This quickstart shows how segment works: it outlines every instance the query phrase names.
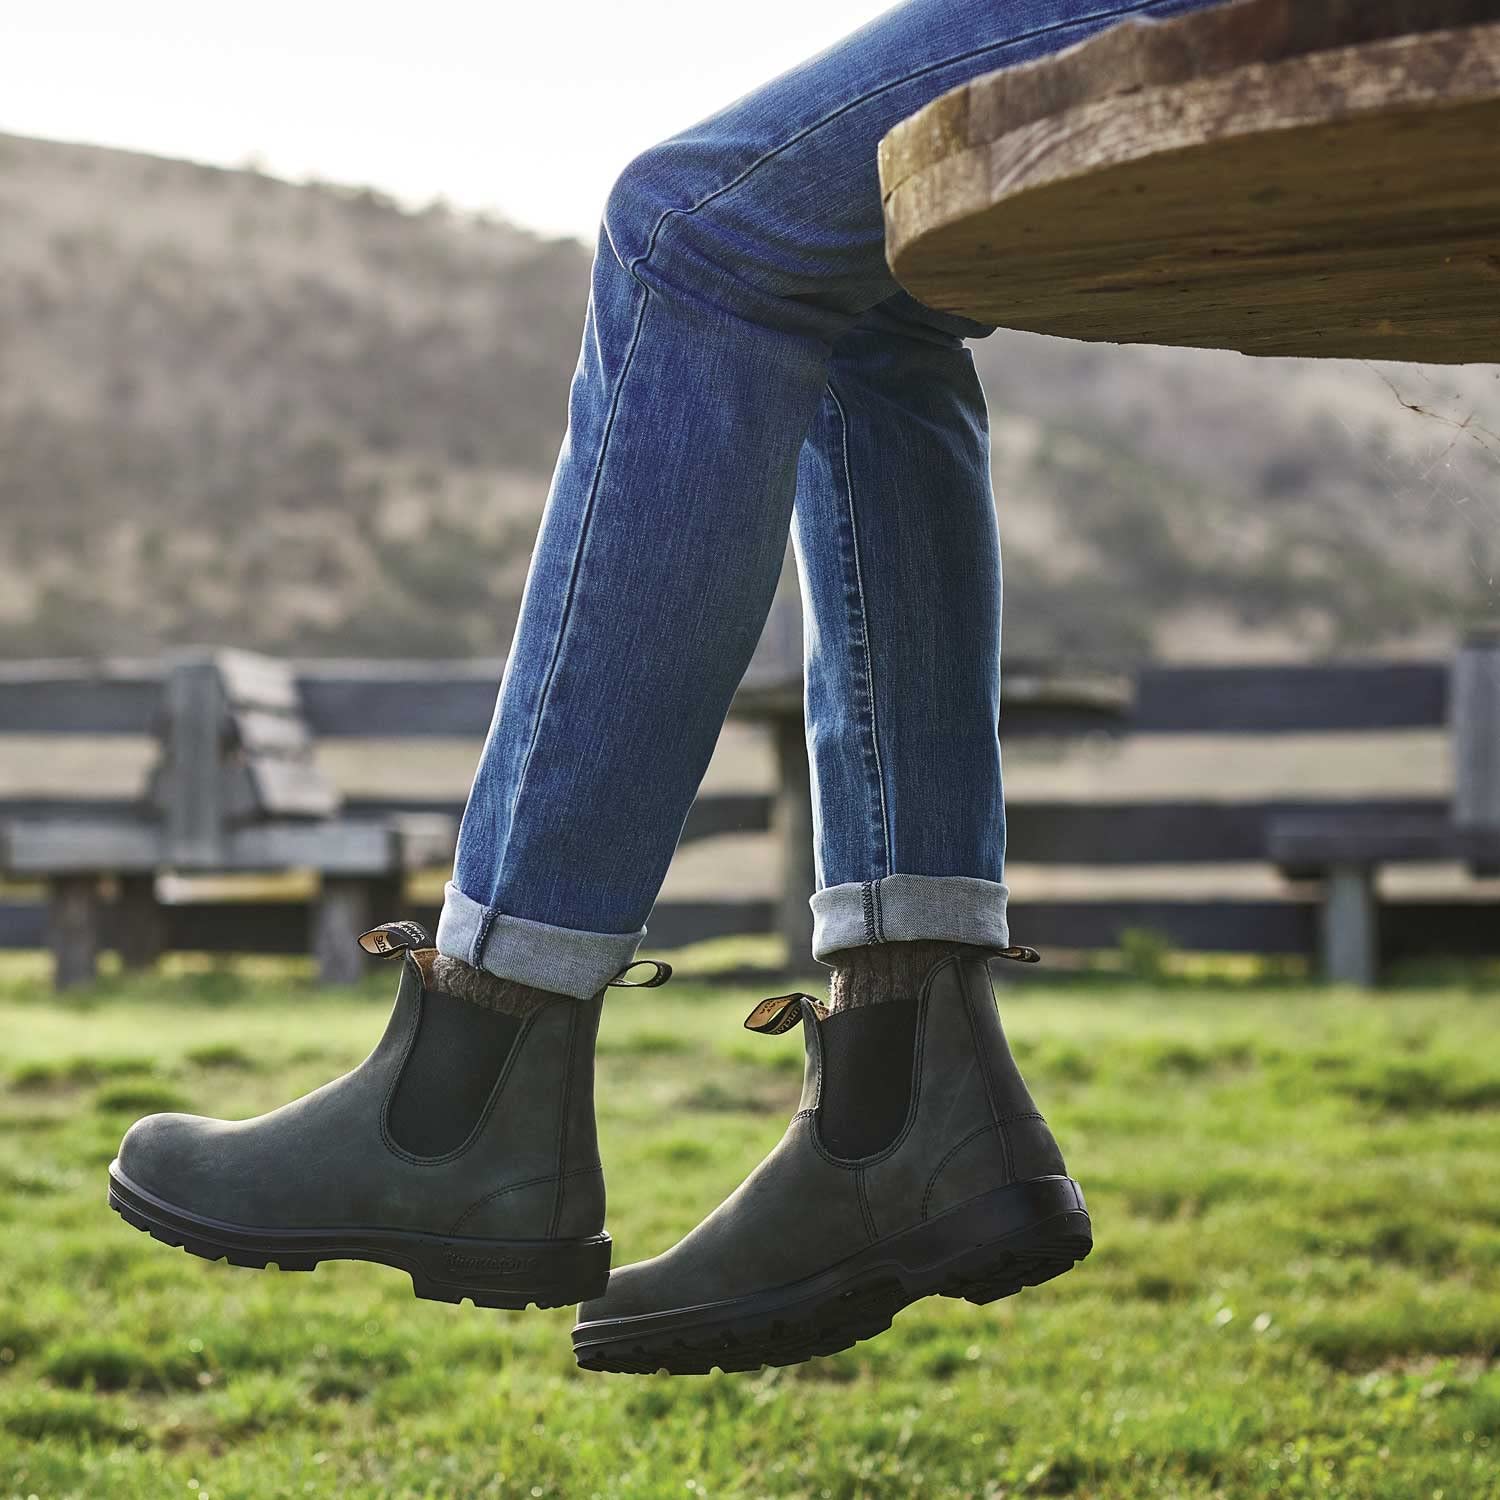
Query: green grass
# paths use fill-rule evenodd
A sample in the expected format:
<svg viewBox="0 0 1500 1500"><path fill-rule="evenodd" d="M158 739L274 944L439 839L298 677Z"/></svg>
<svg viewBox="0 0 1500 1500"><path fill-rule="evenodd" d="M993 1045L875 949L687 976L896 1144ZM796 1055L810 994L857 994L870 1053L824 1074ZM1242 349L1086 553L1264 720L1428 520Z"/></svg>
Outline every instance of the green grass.
<svg viewBox="0 0 1500 1500"><path fill-rule="evenodd" d="M0 988L0 1497L227 1500L284 1497L677 1497L1095 1497L1099 1500L1323 1496L1351 1500L1488 1500L1500 1485L1500 992L1408 985L1374 999L1280 983L1099 980L1006 991L1003 1008L1018 1054L1090 1197L1099 1246L1069 1277L986 1309L933 1300L907 1310L887 1335L834 1359L753 1375L674 1380L583 1375L572 1363L568 1312L505 1314L414 1301L404 1275L378 1267L333 1264L305 1277L205 1265L132 1231L104 1208L104 1167L137 1112L179 1106L241 1117L274 1106L359 1060L381 1029L394 975L382 968L355 994L319 992L294 965L182 967L154 980L116 978L62 1002L46 995L35 964L7 960ZM601 1113L617 1264L659 1251L715 1204L778 1137L798 1092L800 1037L751 1037L738 1024L760 993L691 980L610 999L600 1055Z"/></svg>

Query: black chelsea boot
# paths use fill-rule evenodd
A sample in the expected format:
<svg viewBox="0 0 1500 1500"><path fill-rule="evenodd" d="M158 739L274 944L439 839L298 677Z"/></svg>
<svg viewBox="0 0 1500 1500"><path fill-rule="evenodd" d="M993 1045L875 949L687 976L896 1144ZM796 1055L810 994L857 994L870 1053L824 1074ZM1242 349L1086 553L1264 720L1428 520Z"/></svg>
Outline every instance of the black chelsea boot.
<svg viewBox="0 0 1500 1500"><path fill-rule="evenodd" d="M365 950L401 957L401 981L383 1037L355 1069L294 1102L250 1120L226 1121L175 1113L152 1115L131 1126L109 1171L109 1203L127 1222L195 1255L243 1266L309 1270L322 1260L361 1258L407 1270L418 1297L501 1308L562 1305L603 1291L611 1257L593 1106L594 1045L603 997L548 996L525 1017L492 1011L429 983L434 951L416 923L390 923L364 934Z"/></svg>
<svg viewBox="0 0 1500 1500"><path fill-rule="evenodd" d="M1093 1236L1084 1200L1021 1077L1004 1037L984 958L949 956L932 965L915 996L829 1014L809 996L783 996L760 1004L745 1025L772 1033L803 1024L807 1058L801 1104L781 1142L734 1193L676 1246L655 1258L614 1271L603 1294L583 1305L572 1337L580 1365L604 1371L694 1373L790 1364L839 1351L883 1331L902 1307L932 1294L985 1303L1059 1276L1090 1252Z"/></svg>

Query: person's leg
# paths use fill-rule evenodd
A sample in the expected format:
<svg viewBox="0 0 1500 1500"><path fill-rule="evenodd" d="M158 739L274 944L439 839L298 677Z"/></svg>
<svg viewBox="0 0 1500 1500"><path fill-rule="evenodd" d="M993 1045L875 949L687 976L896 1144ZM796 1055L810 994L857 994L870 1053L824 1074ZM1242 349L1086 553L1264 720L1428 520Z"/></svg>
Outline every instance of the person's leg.
<svg viewBox="0 0 1500 1500"><path fill-rule="evenodd" d="M849 956L880 948L884 974L910 942L938 940L999 948L1007 946L1004 809L998 736L1001 574L985 400L965 337L990 332L988 326L932 311L900 292L870 311L836 348L817 418L802 455L793 535L808 609L805 715L813 778L818 890L814 897L814 957L834 965L834 1003L857 1002L864 987L848 983Z"/></svg>
<svg viewBox="0 0 1500 1500"><path fill-rule="evenodd" d="M581 1306L573 1346L584 1367L618 1371L746 1369L834 1352L882 1330L909 1301L936 1293L985 1303L1064 1273L1092 1248L1089 1213L1007 1047L985 963L992 953L1030 961L1033 951L1010 945L1003 878L1005 835L999 740L1000 565L985 402L964 339L991 329L923 306L887 281L884 290L834 341L798 466L794 532L807 612L807 730L814 785L817 867L814 954L833 969L828 1006L805 996L780 996L756 1006L745 1025L774 1033L802 1023L807 1056L800 1105L780 1144L721 1205L664 1255L613 1272L605 1294ZM1121 14L1066 1L994 13L912 4L871 23L917 51L948 22L966 33L961 65L967 75L1063 46ZM852 121L870 109L864 173L850 173L865 202L848 242L872 254L880 239L874 143L912 104L883 119L879 90L847 102ZM756 189L778 208L830 187L794 158L766 163ZM1132 7L1156 16L1199 8L1215 0Z"/></svg>
<svg viewBox="0 0 1500 1500"><path fill-rule="evenodd" d="M436 943L444 953L512 980L584 997L634 953L733 694L768 612L796 493L800 449L812 423L828 421L825 387L835 346L866 313L898 292L886 263L875 146L888 129L936 96L976 75L1066 46L1124 16L1162 8L1119 0L1014 0L1000 7L955 0L910 0L722 110L635 158L619 176L604 213L569 418L491 731L471 791ZM998 777L985 770L965 837L983 847L999 828ZM862 869L825 897L824 934L843 929L869 875ZM904 882L885 880L876 891L895 927L925 899ZM974 917L993 938L1001 909L991 889L975 893ZM922 732L887 715L884 733L916 739ZM907 820L914 851L923 844L920 813ZM897 407L886 413L904 432L914 422Z"/></svg>
<svg viewBox="0 0 1500 1500"><path fill-rule="evenodd" d="M807 733L816 786L815 953L832 968L829 1005L789 996L758 1006L746 1025L775 1032L803 1022L808 1056L802 1103L782 1142L733 1195L665 1255L613 1272L605 1295L582 1307L574 1347L586 1367L615 1371L744 1369L832 1352L881 1330L905 1303L935 1291L986 1301L1058 1275L1087 1253L1092 1239L1081 1195L1011 1058L994 1004L985 959L1009 948L1003 876L1004 832L998 732L1000 569L985 403L963 336L989 329L931 311L899 293L866 314L835 348L820 409L802 454L793 534L807 604Z"/></svg>

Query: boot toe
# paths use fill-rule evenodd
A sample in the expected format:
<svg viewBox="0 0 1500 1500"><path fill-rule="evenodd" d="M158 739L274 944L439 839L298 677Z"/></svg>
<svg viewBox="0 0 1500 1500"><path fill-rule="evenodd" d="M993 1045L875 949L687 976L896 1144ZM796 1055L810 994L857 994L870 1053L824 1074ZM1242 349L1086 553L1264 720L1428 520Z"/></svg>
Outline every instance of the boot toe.
<svg viewBox="0 0 1500 1500"><path fill-rule="evenodd" d="M671 1309L679 1304L671 1289L680 1282L665 1264L668 1257L663 1255L612 1270L604 1293L580 1305L577 1316L580 1323L638 1317Z"/></svg>
<svg viewBox="0 0 1500 1500"><path fill-rule="evenodd" d="M212 1123L202 1117L179 1113L162 1113L144 1117L128 1129L119 1148L116 1161L118 1172L133 1186L164 1200L202 1212L213 1212L210 1206L199 1201L211 1185L204 1171L202 1132Z"/></svg>

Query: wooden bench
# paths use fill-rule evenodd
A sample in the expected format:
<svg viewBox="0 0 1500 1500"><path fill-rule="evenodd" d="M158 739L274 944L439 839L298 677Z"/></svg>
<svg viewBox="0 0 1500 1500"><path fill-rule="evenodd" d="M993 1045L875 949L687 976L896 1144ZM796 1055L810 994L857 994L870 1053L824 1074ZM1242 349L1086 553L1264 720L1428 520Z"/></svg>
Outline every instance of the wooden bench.
<svg viewBox="0 0 1500 1500"><path fill-rule="evenodd" d="M148 965L166 946L166 918L155 891L160 873L225 874L311 870L320 875L320 892L312 913L311 947L326 982L352 982L362 970L355 935L398 908L405 872L444 861L451 855L455 824L442 815L342 817L339 794L315 764L313 740L303 717L295 677L286 663L242 651L179 654L166 673L158 724L160 756L137 807L106 813L15 818L0 829L0 870L15 878L43 880L49 890L49 942L59 989L92 980L100 952L110 937L127 966ZM118 884L112 909L104 899L106 878Z"/></svg>
<svg viewBox="0 0 1500 1500"><path fill-rule="evenodd" d="M1267 836L1269 856L1289 879L1318 878L1324 883L1318 941L1323 974L1334 981L1366 986L1376 983L1380 966L1378 878L1382 865L1411 862L1463 861L1476 876L1500 874L1500 632L1475 632L1457 655L1450 687L1450 712L1454 762L1454 798L1449 814L1383 817L1354 809L1338 815L1288 814L1272 819Z"/></svg>

